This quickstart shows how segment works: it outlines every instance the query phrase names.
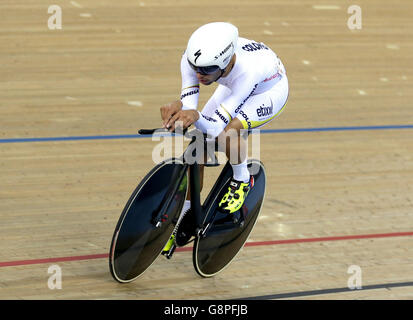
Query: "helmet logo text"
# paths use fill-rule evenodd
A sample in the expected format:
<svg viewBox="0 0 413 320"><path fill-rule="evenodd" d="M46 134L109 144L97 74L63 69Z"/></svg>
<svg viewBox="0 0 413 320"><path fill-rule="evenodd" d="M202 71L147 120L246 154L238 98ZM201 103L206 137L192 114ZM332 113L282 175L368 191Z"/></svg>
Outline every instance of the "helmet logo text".
<svg viewBox="0 0 413 320"><path fill-rule="evenodd" d="M215 58L215 60L216 60L223 55L232 47L233 47L233 43L231 42L226 48L213 58Z"/></svg>
<svg viewBox="0 0 413 320"><path fill-rule="evenodd" d="M201 50L199 49L198 51L194 53L195 58L196 57L194 61L196 63L197 60L201 54Z"/></svg>

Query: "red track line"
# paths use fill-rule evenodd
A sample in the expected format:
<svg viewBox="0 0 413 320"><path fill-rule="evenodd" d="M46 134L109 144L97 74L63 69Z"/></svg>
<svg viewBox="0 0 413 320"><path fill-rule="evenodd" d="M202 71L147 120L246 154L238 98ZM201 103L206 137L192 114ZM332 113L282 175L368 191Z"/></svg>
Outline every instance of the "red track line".
<svg viewBox="0 0 413 320"><path fill-rule="evenodd" d="M277 240L271 241L263 241L247 242L244 247L290 244L313 242L340 241L338 240L351 240L375 238L401 237L404 236L413 236L413 232L400 232L398 233L372 234L362 235L337 236L333 237L308 238L298 239ZM108 258L108 254L95 254L93 255L89 255L65 257L37 259L27 260L23 260L4 262L0 262L0 267L5 267L26 265L41 264L61 262L66 262L84 260L90 260L95 259ZM182 252L191 251L193 247L183 247L177 249L176 252Z"/></svg>
<svg viewBox="0 0 413 320"><path fill-rule="evenodd" d="M10 261L8 262L0 262L0 267L17 266L24 265L41 264L59 262L77 261L82 260L89 260L94 259L107 258L109 254L95 254L95 255L73 256L69 257L51 258L38 259L28 260Z"/></svg>
<svg viewBox="0 0 413 320"><path fill-rule="evenodd" d="M355 240L360 239L379 238L394 237L409 236L413 236L413 232L402 232L398 233L375 234L359 235L340 236L330 237L312 238L294 239L286 240L264 241L259 241L247 243L246 242L245 246L263 246L267 245L288 244L314 242L336 241L343 240Z"/></svg>

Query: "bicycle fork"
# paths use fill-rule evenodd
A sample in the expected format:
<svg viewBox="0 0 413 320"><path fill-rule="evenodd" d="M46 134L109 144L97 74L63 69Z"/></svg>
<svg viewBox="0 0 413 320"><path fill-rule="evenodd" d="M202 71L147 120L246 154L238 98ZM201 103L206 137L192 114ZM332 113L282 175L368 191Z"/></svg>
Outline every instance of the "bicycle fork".
<svg viewBox="0 0 413 320"><path fill-rule="evenodd" d="M203 236L205 228L204 229L203 222L203 212L202 207L200 201L200 181L199 166L196 162L195 164L189 166L189 172L190 180L189 182L191 207L190 207L195 217L195 236L199 237ZM184 211L186 212L181 212L176 225L172 234L172 237L175 237L182 221L185 216L189 210ZM177 247L175 240L168 251L163 251L162 253L166 258L170 259Z"/></svg>

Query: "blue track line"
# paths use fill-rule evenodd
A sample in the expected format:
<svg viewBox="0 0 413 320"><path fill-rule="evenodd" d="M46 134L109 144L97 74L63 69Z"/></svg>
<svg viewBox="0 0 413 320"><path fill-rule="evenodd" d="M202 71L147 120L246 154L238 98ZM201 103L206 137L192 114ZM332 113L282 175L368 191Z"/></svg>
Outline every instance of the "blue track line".
<svg viewBox="0 0 413 320"><path fill-rule="evenodd" d="M340 127L329 127L307 128L276 129L268 129L260 130L260 134L283 133L311 132L341 131L348 131L371 130L392 130L409 129L413 129L413 125L390 125L386 126L362 126ZM142 135L134 134L129 135L115 135L93 136L80 136L58 137L51 137L29 138L20 138L0 139L0 143L20 143L39 142L62 141L94 140L128 139L150 138L151 136Z"/></svg>

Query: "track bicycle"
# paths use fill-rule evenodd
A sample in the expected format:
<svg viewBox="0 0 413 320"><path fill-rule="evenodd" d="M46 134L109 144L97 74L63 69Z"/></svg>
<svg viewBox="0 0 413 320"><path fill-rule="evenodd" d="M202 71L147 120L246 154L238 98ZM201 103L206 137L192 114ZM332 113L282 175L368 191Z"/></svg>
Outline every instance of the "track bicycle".
<svg viewBox="0 0 413 320"><path fill-rule="evenodd" d="M192 258L195 271L202 277L212 277L227 267L243 247L256 222L265 197L266 179L265 169L260 160L248 159L248 169L254 176L254 183L241 209L234 213L224 213L218 210L218 203L228 189L232 174L232 168L228 160L202 205L201 202L200 189L199 156L200 150L205 150L207 136L198 130L185 131L185 136L189 137L191 141L181 157L168 159L157 164L142 180L133 192L121 213L112 238L109 255L109 265L111 274L116 281L123 283L131 282L144 273L162 253L170 260L176 248L193 242ZM191 209L189 213L179 219L188 191L190 192ZM204 167L218 166L216 154L219 146L216 142L211 156L211 161L205 163ZM162 251L172 234L176 234L176 241L165 255ZM141 129L138 134L150 136L162 131L157 129Z"/></svg>

